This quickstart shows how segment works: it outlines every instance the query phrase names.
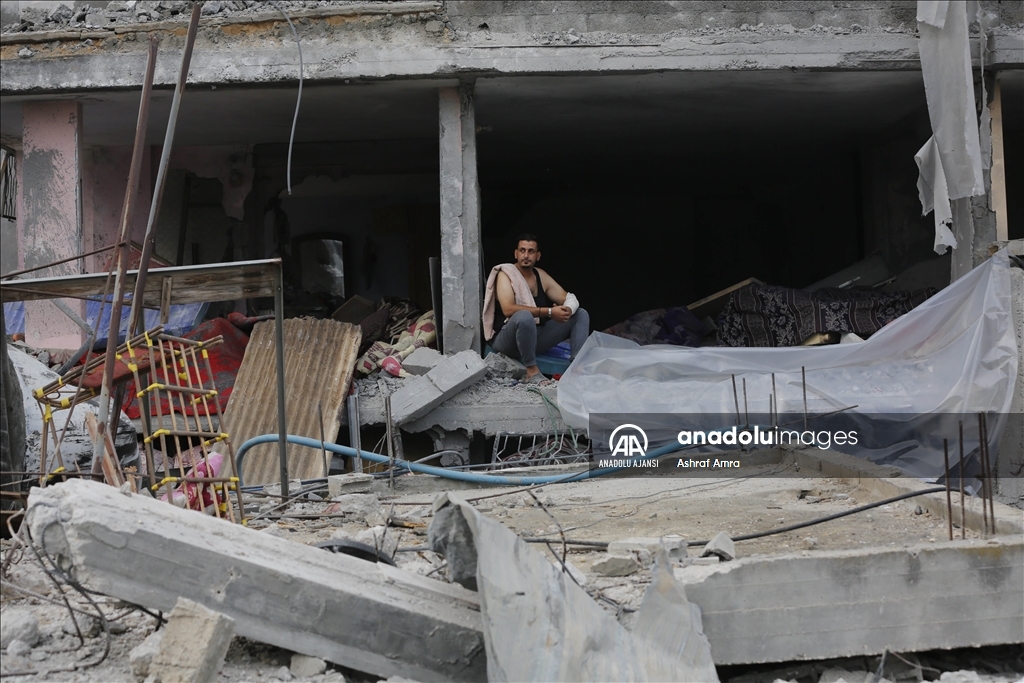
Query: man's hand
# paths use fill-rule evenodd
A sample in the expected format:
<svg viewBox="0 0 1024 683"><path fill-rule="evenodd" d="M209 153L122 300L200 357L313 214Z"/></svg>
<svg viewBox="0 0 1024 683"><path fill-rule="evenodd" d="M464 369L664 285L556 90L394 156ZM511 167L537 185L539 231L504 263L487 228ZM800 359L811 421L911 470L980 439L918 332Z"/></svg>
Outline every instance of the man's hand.
<svg viewBox="0 0 1024 683"><path fill-rule="evenodd" d="M554 306L552 309L552 313L551 318L557 322L563 323L569 320L572 314L572 312L570 308L566 306Z"/></svg>

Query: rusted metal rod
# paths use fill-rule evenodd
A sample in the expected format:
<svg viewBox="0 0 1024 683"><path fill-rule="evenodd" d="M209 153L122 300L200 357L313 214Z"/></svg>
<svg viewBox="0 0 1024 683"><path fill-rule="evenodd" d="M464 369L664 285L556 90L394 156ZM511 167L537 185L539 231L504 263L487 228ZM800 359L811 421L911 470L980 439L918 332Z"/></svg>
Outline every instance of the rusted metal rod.
<svg viewBox="0 0 1024 683"><path fill-rule="evenodd" d="M987 421L987 417L984 412L979 412L981 444L988 474L988 494L989 516L991 523L992 534L996 533L996 524L994 510L994 494L995 474L993 470L990 455L988 439Z"/></svg>
<svg viewBox="0 0 1024 683"><path fill-rule="evenodd" d="M948 445L948 440L943 438L945 473L944 475L947 503L948 533L949 541L953 540L953 523L952 519L953 515L952 507L950 475Z"/></svg>
<svg viewBox="0 0 1024 683"><path fill-rule="evenodd" d="M98 435L94 442L92 472L99 474L104 454L104 436L110 410L110 394L113 384L115 353L119 333L122 303L127 288L126 277L129 255L127 243L138 190L148 124L150 98L152 92L158 44L156 36L150 36L148 58L140 104L132 157L121 218L117 255L114 261L117 269L114 284L114 291L105 357L105 368L99 405L98 426Z"/></svg>
<svg viewBox="0 0 1024 683"><path fill-rule="evenodd" d="M959 488L961 512L961 538L965 540L966 534L966 512L964 494L964 455L963 432L963 425L961 420L959 426Z"/></svg>

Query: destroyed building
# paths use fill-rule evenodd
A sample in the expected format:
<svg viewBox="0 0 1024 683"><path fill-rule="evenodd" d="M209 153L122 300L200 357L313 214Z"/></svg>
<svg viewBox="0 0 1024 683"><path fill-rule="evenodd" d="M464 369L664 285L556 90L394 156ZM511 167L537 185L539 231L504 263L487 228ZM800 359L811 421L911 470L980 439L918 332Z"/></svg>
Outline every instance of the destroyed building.
<svg viewBox="0 0 1024 683"><path fill-rule="evenodd" d="M193 3L177 0L0 2L0 137L4 161L1 276L24 270L45 292L4 279L5 323L31 349L71 353L85 342L105 274L120 265L110 248L125 225L132 268L172 268L148 285L167 338L206 319L245 329L247 368L213 389L236 419L231 439L252 457L237 471L260 496L286 496L294 482L323 477L369 437L382 439L375 461L404 471L401 433L445 466L485 462L539 434L584 432L590 412L619 412L597 381L577 373L557 388L489 386L481 317L485 277L525 231L541 236L547 266L588 307L594 331L608 330L642 312L687 306L711 322L738 283L802 290L859 285L908 294L907 311L950 284L962 287L938 297L959 312L998 289L999 324L946 312L931 337L997 340L998 362L972 348L971 372L958 372L964 354L928 357L952 394L972 383L1005 412L1022 412L1022 280L999 247L1019 255L1024 226L1024 4L1002 0L968 3L947 30L942 22L963 4L904 0L708 1L206 1L178 110L174 93ZM152 609L191 614L188 597L228 619L208 666L219 667L233 632L298 654L332 662L370 674L465 680L525 674L508 633L522 614L498 610L526 593L594 630L569 632L564 659L536 664L573 667L572 639L617 643L589 674L634 677L715 676L714 667L865 656L915 651L1024 643L1019 585L1024 567L1021 523L1006 506L955 504L912 477L938 481L934 457L919 471L889 458L878 468L809 448L773 451L762 466L794 466L822 479L745 491L713 513L664 507L580 543L573 564L551 549L557 573L522 549L572 545L550 513L601 505L594 514L614 520L638 514L608 483L585 491L577 481L552 496L517 493L509 505L424 498L435 489L388 489L391 502L418 512L404 516L368 499L369 479L331 477L329 501L238 500L237 513L261 523L228 534L206 519L77 481L34 490L36 506L67 510L62 549L95 590ZM625 360L612 345L594 357L631 370L631 397L698 396L719 412L746 411L748 380L753 413L778 417L773 369L711 352L695 365L663 365L678 376L713 375L714 393L697 384L660 387L649 355ZM361 338L326 319L360 323L385 298L410 302L433 318L398 318L411 337L420 321L436 328L437 348L400 380L381 373L355 383L362 409L345 411ZM255 585L277 576L276 555L304 596L330 587L330 604L410 622L443 640L362 639L335 621L297 618L284 588L249 609ZM290 554L284 535L310 544L326 530L289 527L304 514L364 527L379 563L363 588L359 563L336 567L308 547ZM854 495L886 511L834 537L788 535L737 557L731 537L765 528L855 506ZM812 384L812 413L853 403L830 389L855 382L822 359L858 355L837 346L810 363L794 355L785 363L791 412ZM982 137L968 155L978 162L975 187L960 193L961 168L948 167L938 190L941 101L970 104L962 119ZM176 579L156 587L117 572L166 542L204 568L198 591ZM1024 431L1013 421L996 467L1003 502L1020 497ZM898 370L917 376L921 335L888 333ZM894 376L872 389L884 398L926 395L934 385ZM157 49L147 128L135 137L148 55ZM122 221L136 138L143 143L133 213ZM229 537L222 554L195 547L190 531ZM140 417L139 465L162 427ZM77 524L100 526L114 550L97 551ZM958 73L935 65L951 45L964 49ZM628 633L585 599L584 589L613 607ZM382 553L381 530L403 536L404 553ZM678 539L674 523L694 518L710 524ZM56 300L63 277L75 282L81 297ZM43 537L53 520L40 513L29 524ZM148 223L155 227L155 250L143 264ZM235 327L209 327L227 349ZM144 509L144 535L126 521ZM174 122L173 148L164 156L167 123ZM201 437L227 440L222 422ZM665 666L665 651L689 655ZM241 592L218 593L222 579Z"/></svg>
<svg viewBox="0 0 1024 683"><path fill-rule="evenodd" d="M915 2L907 1L824 2L502 2L284 3L301 40L304 83L290 156L288 151L300 71L298 46L282 14L260 2L209 3L201 25L158 223L156 257L171 265L257 259L304 249L305 240L328 236L342 243L345 295L407 297L430 309L428 256L440 257L446 350L479 349L481 273L507 257L515 235L526 230L543 236L546 265L592 306L593 329L602 330L642 310L687 304L751 276L775 285L803 288L874 254L903 290L949 284L950 263L934 255L932 219L921 215L914 155L931 134L919 56ZM4 223L4 273L99 249L110 243L124 190L148 36L158 35L165 57L180 51L188 12L177 2L74 2L66 15L48 3L3 3L1 142L15 153L16 228ZM1024 116L1019 2L981 2L994 17L982 43L975 23L969 44L976 77L986 81L1000 166L984 180L1007 207L1003 217L987 199L971 207L969 270L992 241L1024 236L1019 193L1004 190L1022 185L1021 126ZM176 69L164 60L159 64L139 208L131 238L139 243ZM49 304L31 304L27 313L27 342L44 347L81 332ZM50 275L100 271L108 258L101 253L53 270Z"/></svg>

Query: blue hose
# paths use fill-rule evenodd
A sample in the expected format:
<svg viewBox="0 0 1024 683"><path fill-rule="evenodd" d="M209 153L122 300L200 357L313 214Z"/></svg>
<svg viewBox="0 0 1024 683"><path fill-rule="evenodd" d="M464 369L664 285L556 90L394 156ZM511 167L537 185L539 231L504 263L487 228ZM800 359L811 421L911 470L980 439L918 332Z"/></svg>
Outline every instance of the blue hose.
<svg viewBox="0 0 1024 683"><path fill-rule="evenodd" d="M479 484L506 486L530 486L560 482L582 481L591 478L602 476L630 468L624 467L609 467L584 471L572 476L566 475L526 476L511 476L466 472L408 462L403 460L395 460L395 466L418 473L429 474L448 479ZM287 434L286 442L319 450L323 448L330 452L350 457L359 457L378 463L390 463L390 459L386 456L370 452L356 450L349 447L332 443L324 443L315 439ZM249 439L240 446L236 455L236 469L242 486L242 464L244 456L254 446L267 443L278 443L279 434L265 434ZM679 443L670 443L641 456L635 456L629 460L650 460L684 448Z"/></svg>

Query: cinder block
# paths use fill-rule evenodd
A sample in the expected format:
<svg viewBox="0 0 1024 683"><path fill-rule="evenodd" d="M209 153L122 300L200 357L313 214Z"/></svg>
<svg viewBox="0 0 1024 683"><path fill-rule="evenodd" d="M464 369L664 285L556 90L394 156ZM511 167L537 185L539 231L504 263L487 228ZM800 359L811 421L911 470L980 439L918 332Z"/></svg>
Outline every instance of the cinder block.
<svg viewBox="0 0 1024 683"><path fill-rule="evenodd" d="M752 26L756 26L757 22L757 14L754 12L744 12L725 10L701 14L701 23L712 28L738 28L745 24Z"/></svg>
<svg viewBox="0 0 1024 683"><path fill-rule="evenodd" d="M169 617L159 650L149 667L150 674L164 683L212 683L216 681L234 633L234 619L183 597L179 597Z"/></svg>
<svg viewBox="0 0 1024 683"><path fill-rule="evenodd" d="M373 480L373 476L369 474L352 472L344 474L328 476L328 486L330 498L333 499L338 496L350 493L365 493L370 490L370 486Z"/></svg>
<svg viewBox="0 0 1024 683"><path fill-rule="evenodd" d="M438 390L445 394L445 398L455 395L482 378L486 372L486 365L478 353L471 350L466 350L449 357L429 371L425 377L431 381Z"/></svg>
<svg viewBox="0 0 1024 683"><path fill-rule="evenodd" d="M476 351L468 350L445 358L425 375L408 382L391 396L391 412L394 423L399 425L424 415L447 399L457 394L480 379L486 374L487 367Z"/></svg>
<svg viewBox="0 0 1024 683"><path fill-rule="evenodd" d="M671 15L655 14L645 15L605 13L598 13L586 15L587 31L607 31L619 33L650 34L659 34L681 29L691 29L703 26L700 22L700 17L694 13L681 12Z"/></svg>
<svg viewBox="0 0 1024 683"><path fill-rule="evenodd" d="M462 0L450 4L446 9L449 18L472 16L483 16L500 14L503 10L504 3L500 0Z"/></svg>
<svg viewBox="0 0 1024 683"><path fill-rule="evenodd" d="M868 10L862 10L845 9L843 10L834 10L818 11L813 13L813 17L814 23L824 26L842 27L847 28L853 24L857 24L863 27L869 26L871 18Z"/></svg>
<svg viewBox="0 0 1024 683"><path fill-rule="evenodd" d="M441 354L435 350L427 347L420 347L402 361L402 365L405 370L411 374L416 375L424 375L436 366L444 358Z"/></svg>

